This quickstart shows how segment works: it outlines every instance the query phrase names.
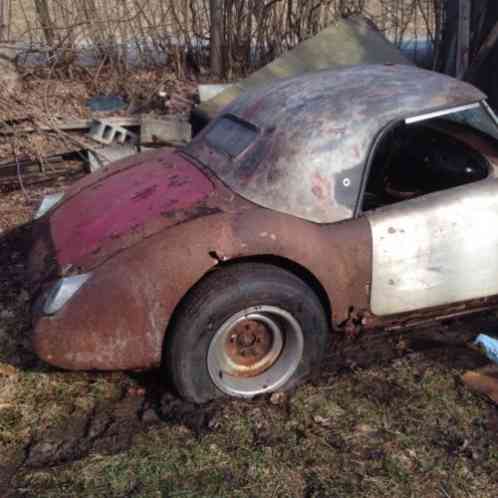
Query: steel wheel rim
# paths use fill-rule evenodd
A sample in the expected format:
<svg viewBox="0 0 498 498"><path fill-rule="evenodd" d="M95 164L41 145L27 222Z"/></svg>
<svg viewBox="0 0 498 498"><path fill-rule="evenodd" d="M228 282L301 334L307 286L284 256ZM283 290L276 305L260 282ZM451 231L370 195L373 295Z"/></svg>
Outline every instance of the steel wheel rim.
<svg viewBox="0 0 498 498"><path fill-rule="evenodd" d="M264 305L247 308L229 317L214 334L208 349L207 361L208 371L212 381L223 393L237 397L250 397L279 389L292 377L298 367L303 355L304 345L304 338L301 326L290 313L278 307Z"/></svg>

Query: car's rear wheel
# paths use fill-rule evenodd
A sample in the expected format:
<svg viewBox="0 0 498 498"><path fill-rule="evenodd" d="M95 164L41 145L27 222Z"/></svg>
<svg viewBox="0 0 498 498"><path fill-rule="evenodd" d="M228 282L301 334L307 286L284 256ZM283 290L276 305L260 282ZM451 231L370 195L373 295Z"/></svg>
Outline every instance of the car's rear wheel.
<svg viewBox="0 0 498 498"><path fill-rule="evenodd" d="M222 395L250 398L260 394L287 389L303 381L319 364L326 349L328 334L328 323L322 304L312 289L293 273L272 265L259 263L246 263L220 268L209 274L191 290L178 309L165 343L165 361L168 374L179 394L186 399L200 403Z"/></svg>

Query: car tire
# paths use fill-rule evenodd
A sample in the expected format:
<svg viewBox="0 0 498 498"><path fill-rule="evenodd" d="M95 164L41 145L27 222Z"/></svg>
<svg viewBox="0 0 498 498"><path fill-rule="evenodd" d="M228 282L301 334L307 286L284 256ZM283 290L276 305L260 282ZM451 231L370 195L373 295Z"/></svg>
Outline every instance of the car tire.
<svg viewBox="0 0 498 498"><path fill-rule="evenodd" d="M182 398L197 403L201 403L223 396L247 398L270 392L287 390L304 381L319 365L326 350L329 334L328 322L324 308L314 291L302 280L292 273L274 265L259 263L243 263L217 268L204 277L187 295L178 308L166 336L164 360L168 378Z"/></svg>

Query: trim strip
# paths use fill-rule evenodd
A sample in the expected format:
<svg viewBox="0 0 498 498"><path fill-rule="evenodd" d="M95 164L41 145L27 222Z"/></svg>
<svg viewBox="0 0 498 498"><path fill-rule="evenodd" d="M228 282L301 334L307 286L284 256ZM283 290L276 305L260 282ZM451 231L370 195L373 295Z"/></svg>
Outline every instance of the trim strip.
<svg viewBox="0 0 498 498"><path fill-rule="evenodd" d="M495 124L496 125L498 126L498 119L496 115L491 107L486 100L483 100L481 103L484 108L491 117Z"/></svg>
<svg viewBox="0 0 498 498"><path fill-rule="evenodd" d="M405 123L407 125L442 116L455 113L480 107L481 104L478 102L475 103L451 108L424 114L409 118L405 119Z"/></svg>

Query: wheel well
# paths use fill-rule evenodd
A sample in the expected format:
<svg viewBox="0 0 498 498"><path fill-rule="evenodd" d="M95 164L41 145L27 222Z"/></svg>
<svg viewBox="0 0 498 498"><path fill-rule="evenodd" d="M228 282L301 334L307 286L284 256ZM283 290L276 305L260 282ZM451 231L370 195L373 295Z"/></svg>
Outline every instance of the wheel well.
<svg viewBox="0 0 498 498"><path fill-rule="evenodd" d="M318 297L324 309L329 327L329 330L333 330L332 322L331 305L328 295L324 288L316 276L305 267L293 261L286 258L272 255L260 255L237 258L225 261L218 259L218 264L214 266L199 279L192 288L205 278L212 271L225 267L247 263L261 263L270 264L290 272L307 284L315 293ZM178 318L179 310L192 289L190 289L180 300L176 306L172 314L165 332L161 358L161 368L164 369L165 353L165 349L168 338L168 330L171 329ZM217 256L213 252L212 257Z"/></svg>
<svg viewBox="0 0 498 498"><path fill-rule="evenodd" d="M315 293L318 297L323 307L326 314L327 320L331 327L331 303L327 293L321 283L315 275L305 267L289 259L280 256L270 255L253 256L237 258L225 261L220 261L212 270L234 265L246 263L263 263L270 264L288 271L296 276L306 283Z"/></svg>

